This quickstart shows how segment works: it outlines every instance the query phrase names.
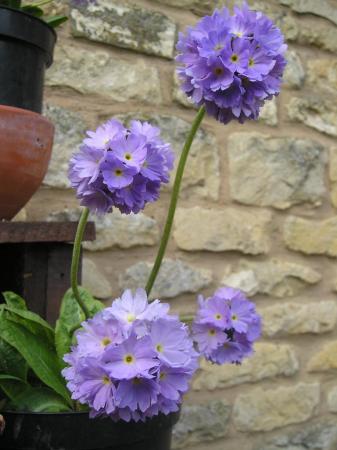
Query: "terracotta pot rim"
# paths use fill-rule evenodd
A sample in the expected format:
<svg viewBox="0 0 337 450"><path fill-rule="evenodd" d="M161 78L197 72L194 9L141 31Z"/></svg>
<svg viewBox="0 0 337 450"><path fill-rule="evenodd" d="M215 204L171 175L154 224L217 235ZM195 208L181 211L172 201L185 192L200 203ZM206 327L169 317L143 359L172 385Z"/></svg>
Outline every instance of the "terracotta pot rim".
<svg viewBox="0 0 337 450"><path fill-rule="evenodd" d="M3 105L0 104L0 115L2 111L3 112L7 112L13 114L31 116L37 119L43 120L51 124L50 120L41 114L33 111L21 108L11 106Z"/></svg>

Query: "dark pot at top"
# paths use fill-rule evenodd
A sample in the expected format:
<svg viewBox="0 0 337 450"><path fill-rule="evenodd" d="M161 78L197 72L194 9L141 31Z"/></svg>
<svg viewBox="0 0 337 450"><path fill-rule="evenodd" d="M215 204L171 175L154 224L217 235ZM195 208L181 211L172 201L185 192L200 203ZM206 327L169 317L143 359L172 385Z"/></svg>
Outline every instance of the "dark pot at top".
<svg viewBox="0 0 337 450"><path fill-rule="evenodd" d="M12 106L30 110L41 114L42 108L44 78L45 70L52 64L53 58L53 52L57 37L54 29L42 20L24 12L5 7L0 7L0 105Z"/></svg>

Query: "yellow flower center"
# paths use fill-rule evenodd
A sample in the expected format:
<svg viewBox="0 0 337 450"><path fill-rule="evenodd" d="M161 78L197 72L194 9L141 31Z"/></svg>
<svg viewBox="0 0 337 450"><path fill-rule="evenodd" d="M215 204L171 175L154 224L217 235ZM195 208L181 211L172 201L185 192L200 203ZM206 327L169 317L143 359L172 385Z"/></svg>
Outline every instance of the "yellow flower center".
<svg viewBox="0 0 337 450"><path fill-rule="evenodd" d="M237 54L233 54L231 57L231 61L233 62L237 62L238 60L238 55Z"/></svg>
<svg viewBox="0 0 337 450"><path fill-rule="evenodd" d="M219 76L223 74L223 68L219 67L216 67L214 70L214 74L217 76Z"/></svg>
<svg viewBox="0 0 337 450"><path fill-rule="evenodd" d="M127 322L131 323L135 321L136 319L135 315L133 314L128 314L127 317Z"/></svg>
<svg viewBox="0 0 337 450"><path fill-rule="evenodd" d="M215 45L214 50L217 51L222 50L223 49L223 45L219 43L220 44Z"/></svg>
<svg viewBox="0 0 337 450"><path fill-rule="evenodd" d="M168 375L164 372L163 371L160 375L160 377L159 377L161 381L165 379L167 376Z"/></svg>
<svg viewBox="0 0 337 450"><path fill-rule="evenodd" d="M125 155L125 159L129 161L132 159L132 155L130 153L126 153Z"/></svg>
<svg viewBox="0 0 337 450"><path fill-rule="evenodd" d="M103 384L107 385L111 383L111 381L109 377L107 376L103 376L102 380L103 382Z"/></svg>
<svg viewBox="0 0 337 450"><path fill-rule="evenodd" d="M106 337L104 337L101 341L101 343L104 347L110 344L111 342L110 338Z"/></svg>
<svg viewBox="0 0 337 450"><path fill-rule="evenodd" d="M134 378L133 380L133 384L136 385L140 385L141 383L141 379L137 378Z"/></svg>
<svg viewBox="0 0 337 450"><path fill-rule="evenodd" d="M213 329L212 329L208 331L208 333L210 336L214 336L216 333L217 332Z"/></svg>
<svg viewBox="0 0 337 450"><path fill-rule="evenodd" d="M135 359L134 358L131 354L127 354L129 355L125 355L124 358L124 362L127 364L133 364Z"/></svg>
<svg viewBox="0 0 337 450"><path fill-rule="evenodd" d="M115 173L115 175L119 177L120 176L124 173L123 172L121 169L116 169L114 173Z"/></svg>
<svg viewBox="0 0 337 450"><path fill-rule="evenodd" d="M233 314L231 318L234 322L235 321L238 319L237 315Z"/></svg>
<svg viewBox="0 0 337 450"><path fill-rule="evenodd" d="M156 350L160 353L164 352L162 351L164 350L162 345L161 344L157 344L156 346Z"/></svg>
<svg viewBox="0 0 337 450"><path fill-rule="evenodd" d="M253 58L250 58L249 61L248 65L250 66L248 67L253 67L255 64L255 62Z"/></svg>
<svg viewBox="0 0 337 450"><path fill-rule="evenodd" d="M215 316L216 321L217 320L221 320L222 319L222 315L219 313L218 312Z"/></svg>

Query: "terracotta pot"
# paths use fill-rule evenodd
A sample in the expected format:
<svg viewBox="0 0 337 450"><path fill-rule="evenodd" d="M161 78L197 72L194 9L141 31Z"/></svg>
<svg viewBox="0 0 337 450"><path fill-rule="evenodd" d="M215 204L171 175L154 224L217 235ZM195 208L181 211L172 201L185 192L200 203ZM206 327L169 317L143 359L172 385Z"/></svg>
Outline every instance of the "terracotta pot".
<svg viewBox="0 0 337 450"><path fill-rule="evenodd" d="M44 117L37 113L22 109L0 105L0 216L0 220L4 219L8 220L12 219L29 200L37 190L41 184L47 171L52 149L54 132L54 127L52 123Z"/></svg>

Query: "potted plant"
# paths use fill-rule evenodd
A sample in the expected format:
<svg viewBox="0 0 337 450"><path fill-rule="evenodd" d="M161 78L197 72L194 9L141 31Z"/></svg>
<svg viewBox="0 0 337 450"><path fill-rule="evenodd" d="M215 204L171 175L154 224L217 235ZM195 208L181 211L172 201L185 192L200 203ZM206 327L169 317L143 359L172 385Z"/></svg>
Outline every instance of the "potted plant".
<svg viewBox="0 0 337 450"><path fill-rule="evenodd" d="M68 19L63 16L57 16L51 17L45 16L41 7L49 3L53 0L42 0L22 6L21 0L0 0L0 59L1 63L0 78L1 91L0 96L0 129L1 137L0 174L2 181L0 189L0 220L4 219L9 220L25 205L41 184L47 170L51 154L54 132L54 127L47 119L40 115L42 107L44 78L45 70L52 64L54 47L57 38L54 28Z"/></svg>
<svg viewBox="0 0 337 450"><path fill-rule="evenodd" d="M53 59L53 52L57 37L54 28L68 19L64 16L46 17L41 7L51 2L53 0L42 0L22 6L20 0L0 0L0 58L3 68L0 72L0 82L2 87L0 95L0 104L21 108L41 113L42 109L44 77L45 69L51 66Z"/></svg>
<svg viewBox="0 0 337 450"><path fill-rule="evenodd" d="M190 147L206 112L224 123L234 120L256 119L264 101L278 94L285 63L283 37L271 21L261 14L251 11L245 5L231 16L228 9L216 10L211 17L206 17L180 37L177 47L183 89L200 107L186 140L178 165L165 227L156 259L145 290L140 287L134 294L128 289L107 308L78 285L77 276L81 242L89 213L106 214L117 208L123 213L138 213L150 202L157 201L161 184L168 182L173 163L171 146L160 139L160 130L147 123L132 121L128 128L117 120L111 119L94 131L89 131L80 149L71 159L69 177L83 208L74 244L71 273L71 287L64 297L58 322L54 330L38 316L27 310L24 300L12 293L5 293L6 304L0 307L0 386L2 393L2 434L0 448L22 450L34 449L73 450L169 450L171 430L179 415L179 409L192 377L198 366L198 358L204 357L215 364L239 363L253 352L253 343L260 336L261 320L252 303L238 290L222 287L207 299L200 298L196 317L178 317L169 314L169 306L157 300L149 303L148 298L160 267L170 234L182 178Z"/></svg>

